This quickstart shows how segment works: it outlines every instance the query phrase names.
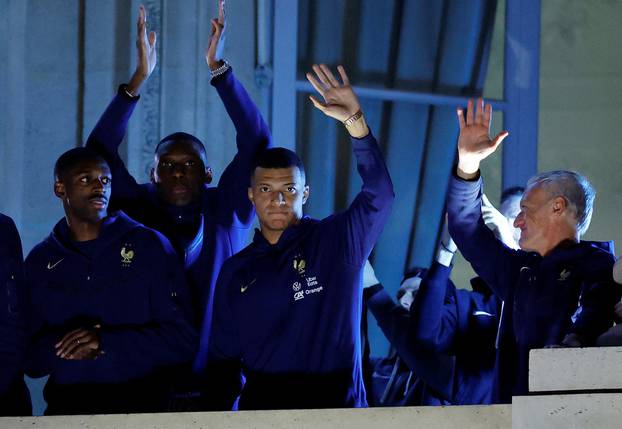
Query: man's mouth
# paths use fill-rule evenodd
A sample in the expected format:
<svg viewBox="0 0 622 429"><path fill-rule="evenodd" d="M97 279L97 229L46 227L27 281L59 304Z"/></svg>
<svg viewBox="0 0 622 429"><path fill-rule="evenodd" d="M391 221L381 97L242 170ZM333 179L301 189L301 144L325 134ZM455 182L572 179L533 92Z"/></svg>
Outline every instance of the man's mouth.
<svg viewBox="0 0 622 429"><path fill-rule="evenodd" d="M108 202L107 198L103 197L93 197L89 199L89 203L96 208L97 208L101 209L106 207Z"/></svg>
<svg viewBox="0 0 622 429"><path fill-rule="evenodd" d="M187 186L183 185L176 185L171 188L172 195L184 195L188 193L189 192L189 188Z"/></svg>

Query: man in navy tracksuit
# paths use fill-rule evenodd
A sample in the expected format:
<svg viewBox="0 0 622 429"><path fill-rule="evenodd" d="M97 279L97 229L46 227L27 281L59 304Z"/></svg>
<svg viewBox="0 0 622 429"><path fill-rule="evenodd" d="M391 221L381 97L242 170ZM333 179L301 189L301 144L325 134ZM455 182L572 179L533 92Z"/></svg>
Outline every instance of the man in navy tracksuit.
<svg viewBox="0 0 622 429"><path fill-rule="evenodd" d="M107 214L107 207L111 184L111 173L105 161L89 149L75 148L62 155L55 165L55 194L63 203L66 217L57 223L49 237L35 247L26 258L26 281L31 339L26 361L26 373L32 377L50 376L43 392L48 405L46 414L79 414L163 411L168 387L165 378L159 374L171 366L189 361L196 351L197 335L190 322L190 309L182 267L168 240L158 233L132 220L121 212Z"/></svg>
<svg viewBox="0 0 622 429"><path fill-rule="evenodd" d="M146 34L144 7L140 9L137 34L138 60L137 68L128 85L122 85L89 137L86 145L98 152L109 163L114 179L112 193L111 206L122 210L134 219L162 233L169 239L184 262L197 324L201 323L204 314L210 314L213 289L222 263L246 244L254 216L253 207L246 195L249 183L251 163L256 154L270 145L271 138L269 130L257 108L226 62L218 56L223 42L221 37L224 27L224 12L221 5L221 18L212 20L212 34L206 56L212 76L211 84L215 87L236 128L238 153L222 174L217 187L207 187L212 179L212 172L208 165L205 148L199 139L187 133L175 133L163 138L156 148L156 163L152 172L151 183L138 184L127 170L117 150L126 132L129 119L139 99L138 92L155 67L155 33ZM204 341L202 345L203 351L208 344Z"/></svg>
<svg viewBox="0 0 622 429"><path fill-rule="evenodd" d="M580 237L587 229L591 218L594 192L585 178L573 172L561 171L545 173L530 179L521 202L521 210L513 225L521 230L519 245L522 250L513 250L502 244L484 225L481 213L482 182L479 173L480 162L493 152L508 134L504 131L492 139L488 135L492 108L479 99L475 109L473 101L469 101L466 115L459 109L460 136L458 143L458 163L455 175L450 182L447 202L450 231L460 250L476 271L504 303L499 334L494 399L501 402L510 402L512 395L528 394L528 355L530 349L561 345L572 346L590 346L598 336L612 325L612 308L620 298L620 291L611 278L614 258L606 244L580 241Z"/></svg>
<svg viewBox="0 0 622 429"><path fill-rule="evenodd" d="M24 296L22 248L18 232L12 219L0 213L0 416L30 415L32 413L29 394L23 379L23 362L27 339L27 332Z"/></svg>
<svg viewBox="0 0 622 429"><path fill-rule="evenodd" d="M239 409L357 407L367 405L361 370L360 326L363 265L377 239L390 212L393 196L392 184L377 143L369 131L343 68L338 68L344 84L339 83L327 67L314 65L317 80L307 73L307 77L327 102L323 103L312 97L313 104L326 114L343 122L350 134L359 173L363 181L362 189L347 211L316 221L302 215L302 207L310 191L305 184L304 169L294 152L280 148L267 150L258 158L248 193L257 211L261 227L251 244L224 264L216 290L212 335L209 351L215 371L208 377L208 384L223 400L222 407L231 407L234 399L240 392L240 369L246 379L239 401Z"/></svg>

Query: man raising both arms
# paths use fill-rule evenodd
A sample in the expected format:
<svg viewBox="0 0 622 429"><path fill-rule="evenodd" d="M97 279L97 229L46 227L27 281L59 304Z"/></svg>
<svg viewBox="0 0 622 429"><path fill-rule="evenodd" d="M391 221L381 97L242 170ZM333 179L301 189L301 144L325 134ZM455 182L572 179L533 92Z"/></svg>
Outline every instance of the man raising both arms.
<svg viewBox="0 0 622 429"><path fill-rule="evenodd" d="M212 75L211 83L216 89L236 129L237 154L223 173L217 187L207 187L213 178L204 145L198 138L190 134L178 132L163 138L155 149L155 159L150 183L138 184L128 171L118 153L118 148L126 132L128 121L139 99L139 90L156 66L155 33L147 34L145 8L140 6L137 28L138 61L136 70L128 85L122 85L89 137L87 145L104 157L110 166L114 178L111 205L126 212L130 216L142 223L163 233L171 242L183 260L198 326L206 313L210 314L211 294L223 261L243 247L254 217L253 207L246 197L251 163L256 154L270 145L270 133L257 108L226 62L219 57L222 47L225 24L224 2L219 0L219 18L212 20L212 35L206 53L206 60Z"/></svg>
<svg viewBox="0 0 622 429"><path fill-rule="evenodd" d="M327 67L314 65L316 78L307 73L307 77L324 99L324 103L311 96L312 104L327 115L344 123L349 133L363 187L347 210L320 220L303 216L302 208L309 195L303 165L294 152L283 148L265 149L254 165L248 196L257 210L260 226L251 244L224 264L216 288L212 334L209 350L212 366L207 379L208 387L221 402L220 408L231 408L235 398L240 392L240 372L247 378L239 400L239 409L358 407L367 405L361 370L360 324L362 296L362 268L388 217L394 196L391 181L380 150L366 123L344 69L339 67L342 83L338 82Z"/></svg>

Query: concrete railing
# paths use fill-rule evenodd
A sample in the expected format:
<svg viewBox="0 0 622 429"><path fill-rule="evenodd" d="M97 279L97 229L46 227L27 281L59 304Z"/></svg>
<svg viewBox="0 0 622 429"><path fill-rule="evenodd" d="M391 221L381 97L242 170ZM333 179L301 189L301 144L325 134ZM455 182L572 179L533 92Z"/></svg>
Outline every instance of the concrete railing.
<svg viewBox="0 0 622 429"><path fill-rule="evenodd" d="M513 398L513 405L389 408L269 411L206 413L177 413L9 418L0 418L0 429L13 428L46 429L51 428L76 429L80 428L151 429L203 428L208 429L275 429L295 428L312 429L423 428L427 429L528 428L622 428L622 347L533 350L530 355L529 385L533 395Z"/></svg>

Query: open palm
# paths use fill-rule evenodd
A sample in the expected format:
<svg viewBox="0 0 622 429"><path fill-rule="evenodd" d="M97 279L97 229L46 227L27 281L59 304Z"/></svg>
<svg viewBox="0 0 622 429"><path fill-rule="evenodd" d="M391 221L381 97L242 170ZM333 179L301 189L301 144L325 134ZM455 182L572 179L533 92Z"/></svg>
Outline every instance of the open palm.
<svg viewBox="0 0 622 429"><path fill-rule="evenodd" d="M459 168L468 173L475 173L479 168L480 162L494 152L509 133L504 131L491 138L489 134L492 112L492 108L491 104L485 105L483 99L479 98L475 107L472 99L468 101L466 119L460 107L457 111L460 129L460 133L458 142Z"/></svg>
<svg viewBox="0 0 622 429"><path fill-rule="evenodd" d="M325 101L323 102L319 101L316 97L310 95L310 99L313 103L315 107L322 111L326 115L343 122L349 118L360 110L360 103L350 84L347 74L342 66L338 66L338 71L342 79L342 83L339 82L327 66L323 64L319 65L314 64L313 68L316 78L310 73L305 74L308 80Z"/></svg>

